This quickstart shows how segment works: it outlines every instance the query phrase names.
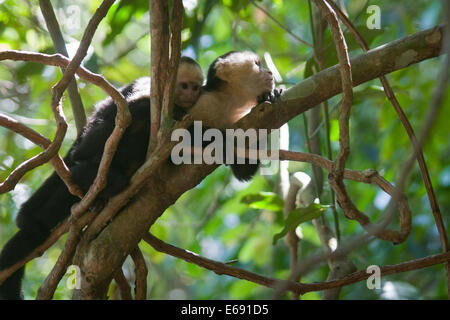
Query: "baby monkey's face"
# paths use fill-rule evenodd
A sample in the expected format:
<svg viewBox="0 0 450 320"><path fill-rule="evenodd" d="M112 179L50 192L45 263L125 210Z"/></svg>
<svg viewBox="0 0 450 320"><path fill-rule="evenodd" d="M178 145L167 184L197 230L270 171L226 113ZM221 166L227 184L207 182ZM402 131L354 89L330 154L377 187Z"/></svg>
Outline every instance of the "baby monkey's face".
<svg viewBox="0 0 450 320"><path fill-rule="evenodd" d="M181 64L179 68L177 76L177 80L175 90L175 95L174 100L175 104L184 109L188 109L192 107L198 99L201 91L201 87L203 82L203 75L201 70L195 66L187 64Z"/></svg>

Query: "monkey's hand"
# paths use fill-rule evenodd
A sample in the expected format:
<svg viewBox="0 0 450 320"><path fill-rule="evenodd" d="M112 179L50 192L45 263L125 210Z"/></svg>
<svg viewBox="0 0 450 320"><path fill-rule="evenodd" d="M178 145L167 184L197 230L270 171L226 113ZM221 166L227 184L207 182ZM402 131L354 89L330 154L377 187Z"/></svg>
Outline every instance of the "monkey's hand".
<svg viewBox="0 0 450 320"><path fill-rule="evenodd" d="M271 92L263 93L263 94L259 96L257 100L258 104L264 102L268 102L273 103L278 99L282 92L282 89L275 89Z"/></svg>

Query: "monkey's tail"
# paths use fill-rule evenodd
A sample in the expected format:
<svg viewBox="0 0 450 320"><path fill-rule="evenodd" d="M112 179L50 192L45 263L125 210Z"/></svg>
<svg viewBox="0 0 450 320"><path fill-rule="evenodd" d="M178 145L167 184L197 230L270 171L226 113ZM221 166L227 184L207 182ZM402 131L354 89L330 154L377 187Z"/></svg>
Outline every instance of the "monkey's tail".
<svg viewBox="0 0 450 320"><path fill-rule="evenodd" d="M0 254L0 271L4 271L16 263L24 259L49 236L50 232L43 231L37 232L36 229L27 228L18 231L6 244ZM16 271L0 285L0 300L16 300L23 299L21 291L21 284L25 267L22 267Z"/></svg>

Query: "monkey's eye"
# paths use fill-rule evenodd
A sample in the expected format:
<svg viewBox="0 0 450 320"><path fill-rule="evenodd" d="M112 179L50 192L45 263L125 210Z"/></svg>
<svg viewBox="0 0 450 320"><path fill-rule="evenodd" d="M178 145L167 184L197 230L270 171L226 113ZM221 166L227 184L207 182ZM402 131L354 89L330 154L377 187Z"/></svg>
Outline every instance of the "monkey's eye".
<svg viewBox="0 0 450 320"><path fill-rule="evenodd" d="M184 82L182 83L181 84L182 89L188 89L188 84Z"/></svg>
<svg viewBox="0 0 450 320"><path fill-rule="evenodd" d="M194 85L193 88L194 91L198 91L200 87L196 85Z"/></svg>

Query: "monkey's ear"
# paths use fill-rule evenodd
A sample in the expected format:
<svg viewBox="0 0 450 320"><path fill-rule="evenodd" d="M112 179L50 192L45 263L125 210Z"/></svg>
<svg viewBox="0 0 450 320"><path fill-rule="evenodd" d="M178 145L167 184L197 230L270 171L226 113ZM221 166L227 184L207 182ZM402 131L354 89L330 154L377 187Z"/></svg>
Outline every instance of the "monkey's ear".
<svg viewBox="0 0 450 320"><path fill-rule="evenodd" d="M230 78L232 74L232 70L231 69L230 64L227 60L223 59L218 59L214 67L215 67L215 73L217 77L225 81L230 81Z"/></svg>

